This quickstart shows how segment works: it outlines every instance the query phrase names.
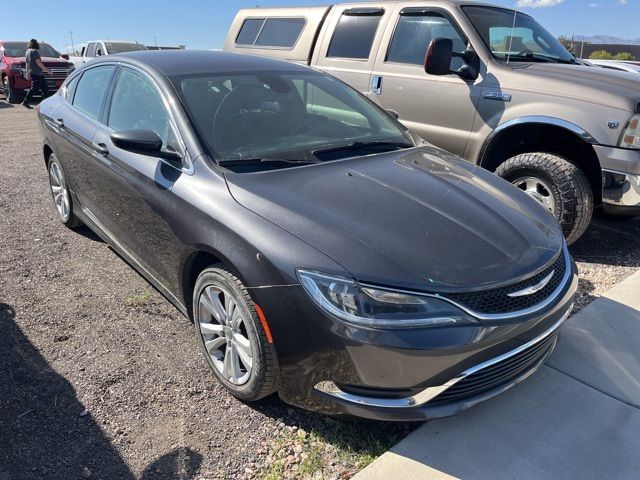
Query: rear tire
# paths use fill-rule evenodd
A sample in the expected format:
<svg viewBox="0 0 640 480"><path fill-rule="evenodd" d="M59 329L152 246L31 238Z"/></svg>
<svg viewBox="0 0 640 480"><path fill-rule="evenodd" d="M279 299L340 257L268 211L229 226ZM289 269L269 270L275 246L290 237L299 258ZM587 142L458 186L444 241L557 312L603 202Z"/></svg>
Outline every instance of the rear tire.
<svg viewBox="0 0 640 480"><path fill-rule="evenodd" d="M198 341L210 367L217 379L232 395L243 401L256 401L269 395L275 391L277 375L277 361L274 345L268 341L254 303L241 281L221 265L215 265L204 270L199 276L196 282L193 295L193 315Z"/></svg>
<svg viewBox="0 0 640 480"><path fill-rule="evenodd" d="M79 227L83 224L75 215L73 211L73 203L70 192L68 188L65 174L56 156L52 153L49 157L47 164L49 173L49 177L50 189L58 217L65 226L72 229Z"/></svg>
<svg viewBox="0 0 640 480"><path fill-rule="evenodd" d="M581 237L588 227L593 214L593 195L590 183L583 171L565 158L552 154L540 152L518 154L503 163L496 169L496 174L522 189L550 210L560 224L568 244L572 244ZM537 190L530 188L536 180L539 182Z"/></svg>

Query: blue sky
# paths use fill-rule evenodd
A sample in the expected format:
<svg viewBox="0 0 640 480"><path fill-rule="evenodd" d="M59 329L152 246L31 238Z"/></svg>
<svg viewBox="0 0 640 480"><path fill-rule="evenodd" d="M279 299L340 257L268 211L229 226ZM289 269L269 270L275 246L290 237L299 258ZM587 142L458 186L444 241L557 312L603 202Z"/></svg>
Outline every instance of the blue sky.
<svg viewBox="0 0 640 480"><path fill-rule="evenodd" d="M98 38L135 40L147 44L153 44L155 36L159 45L172 45L185 44L192 49L220 48L230 23L239 8L253 6L324 5L332 2L317 0L180 0L171 4L160 1L142 0L108 0L104 2L96 2L92 0L59 0L53 3L49 0L2 0L3 12L12 12L9 20L4 20L0 35L7 40L19 40L33 37L44 40L62 50L71 43L69 31L73 31L75 44ZM628 39L640 39L640 0L518 0L523 5L542 5L537 8L521 7L555 35L610 35ZM503 6L514 7L516 0L486 0Z"/></svg>

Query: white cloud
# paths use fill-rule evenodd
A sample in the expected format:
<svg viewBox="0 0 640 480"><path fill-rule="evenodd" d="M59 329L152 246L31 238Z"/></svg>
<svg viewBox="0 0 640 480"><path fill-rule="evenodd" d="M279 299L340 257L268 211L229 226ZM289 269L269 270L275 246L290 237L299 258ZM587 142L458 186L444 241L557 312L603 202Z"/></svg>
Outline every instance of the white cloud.
<svg viewBox="0 0 640 480"><path fill-rule="evenodd" d="M618 3L624 5L628 4L628 0L618 0Z"/></svg>
<svg viewBox="0 0 640 480"><path fill-rule="evenodd" d="M589 7L594 8L598 8L603 7L603 4L599 3L591 3L590 2Z"/></svg>
<svg viewBox="0 0 640 480"><path fill-rule="evenodd" d="M551 7L555 6L564 2L564 0L517 0L516 6L522 8L538 8ZM626 0L618 0L621 1L628 1Z"/></svg>

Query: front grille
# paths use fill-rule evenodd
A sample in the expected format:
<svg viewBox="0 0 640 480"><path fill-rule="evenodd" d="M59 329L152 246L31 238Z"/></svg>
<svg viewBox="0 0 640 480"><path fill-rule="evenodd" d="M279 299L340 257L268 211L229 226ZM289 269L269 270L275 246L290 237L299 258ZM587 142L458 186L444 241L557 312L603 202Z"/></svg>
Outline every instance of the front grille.
<svg viewBox="0 0 640 480"><path fill-rule="evenodd" d="M478 371L461 380L429 402L429 405L462 400L502 386L516 379L539 364L542 359L549 353L554 346L557 338L557 333L553 333L546 338L513 356Z"/></svg>
<svg viewBox="0 0 640 480"><path fill-rule="evenodd" d="M442 295L474 312L482 314L498 314L514 312L532 307L548 298L560 284L566 272L566 258L563 250L553 264L539 273L526 280L500 288L474 292ZM535 285L551 273L554 272L548 283L540 290L532 294L518 297L509 297L508 294L516 292L531 286Z"/></svg>
<svg viewBox="0 0 640 480"><path fill-rule="evenodd" d="M51 75L46 75L48 79L49 78L65 78L67 77L69 73L69 69L67 68L53 67L49 67L47 68L51 71Z"/></svg>

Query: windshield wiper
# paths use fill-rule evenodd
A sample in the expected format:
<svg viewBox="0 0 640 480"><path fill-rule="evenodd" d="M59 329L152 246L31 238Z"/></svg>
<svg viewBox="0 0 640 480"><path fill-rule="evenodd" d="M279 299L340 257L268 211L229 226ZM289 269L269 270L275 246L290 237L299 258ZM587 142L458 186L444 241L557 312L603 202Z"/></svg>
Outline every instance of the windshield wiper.
<svg viewBox="0 0 640 480"><path fill-rule="evenodd" d="M217 164L220 166L250 166L271 163L302 164L311 164L320 163L319 161L313 160L293 160L289 159L269 158L243 158L241 159L227 159L217 160Z"/></svg>
<svg viewBox="0 0 640 480"><path fill-rule="evenodd" d="M396 149L409 148L413 147L414 145L409 143L403 142L381 141L371 141L367 142L363 141L357 141L350 144L320 149L311 152L315 155L343 151L350 151L364 149L371 147L395 147Z"/></svg>
<svg viewBox="0 0 640 480"><path fill-rule="evenodd" d="M527 61L532 61L549 62L567 64L579 64L575 59L568 60L550 56L542 54L532 53L526 54L515 54L508 57L510 59L514 59L518 60L523 59ZM505 56L505 61L507 58Z"/></svg>

